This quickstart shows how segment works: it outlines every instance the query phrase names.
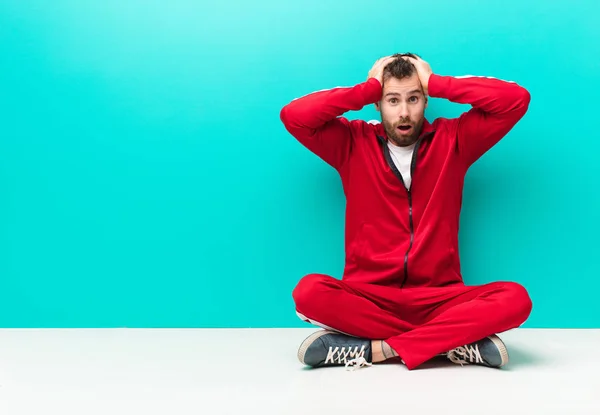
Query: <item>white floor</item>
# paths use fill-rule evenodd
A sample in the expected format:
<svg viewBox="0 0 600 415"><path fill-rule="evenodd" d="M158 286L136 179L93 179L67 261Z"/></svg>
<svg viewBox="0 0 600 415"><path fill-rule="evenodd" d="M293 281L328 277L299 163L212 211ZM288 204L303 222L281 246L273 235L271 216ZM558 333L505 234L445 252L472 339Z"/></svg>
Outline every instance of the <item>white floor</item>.
<svg viewBox="0 0 600 415"><path fill-rule="evenodd" d="M566 414L600 414L600 330L561 330L519 329L500 335L508 345L511 361L508 367L500 370L474 366L460 367L445 361L429 362L418 370L408 371L403 365L379 365L350 372L342 368L306 369L297 361L296 351L299 344L314 329L183 330L99 329L71 330L1 329L0 334L0 415L38 414L278 414L365 414L386 411L396 414Z"/></svg>

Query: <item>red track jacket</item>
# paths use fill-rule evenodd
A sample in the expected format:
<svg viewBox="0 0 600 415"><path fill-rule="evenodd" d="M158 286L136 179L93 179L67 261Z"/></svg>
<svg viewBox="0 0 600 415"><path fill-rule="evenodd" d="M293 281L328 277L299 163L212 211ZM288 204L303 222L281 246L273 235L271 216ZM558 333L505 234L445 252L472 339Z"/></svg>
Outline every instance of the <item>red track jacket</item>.
<svg viewBox="0 0 600 415"><path fill-rule="evenodd" d="M428 92L431 97L444 98L453 102L472 105L472 109L455 119L438 118L432 123L424 121L422 133L415 147L411 166L412 180L410 191L405 188L400 174L390 158L386 134L382 124L372 124L359 120L350 121L341 115L350 110L359 110L382 99L381 83L374 77L353 87L339 88L316 92L292 101L281 110L280 117L287 130L303 145L337 170L340 175L346 199L345 247L346 257L343 280L399 287L442 286L462 282L458 245L459 217L461 208L464 178L469 166L507 134L526 112L530 101L528 91L514 83L486 77L451 77L432 74L429 81Z"/></svg>

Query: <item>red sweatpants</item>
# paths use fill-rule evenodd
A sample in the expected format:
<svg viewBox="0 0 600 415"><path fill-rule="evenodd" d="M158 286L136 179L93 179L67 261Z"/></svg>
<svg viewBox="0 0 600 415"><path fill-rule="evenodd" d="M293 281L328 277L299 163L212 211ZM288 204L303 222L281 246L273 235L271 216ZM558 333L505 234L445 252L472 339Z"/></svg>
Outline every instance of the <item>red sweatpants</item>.
<svg viewBox="0 0 600 415"><path fill-rule="evenodd" d="M514 282L498 282L477 286L468 286L461 284L443 287L398 288L362 283L341 281L330 276L319 274L309 274L300 281L293 292L297 312L311 322L357 337L374 340L385 340L399 355L410 370L439 354L479 340L493 334L500 333L519 326L528 318L532 308L532 303L526 289Z"/></svg>

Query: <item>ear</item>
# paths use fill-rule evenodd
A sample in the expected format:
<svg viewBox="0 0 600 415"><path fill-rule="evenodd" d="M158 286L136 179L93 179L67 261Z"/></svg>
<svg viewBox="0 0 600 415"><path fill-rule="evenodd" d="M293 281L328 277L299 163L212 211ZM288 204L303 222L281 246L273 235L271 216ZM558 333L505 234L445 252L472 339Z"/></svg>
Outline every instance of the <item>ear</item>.
<svg viewBox="0 0 600 415"><path fill-rule="evenodd" d="M373 105L375 105L376 111L378 111L379 113L380 109L380 102L377 102Z"/></svg>
<svg viewBox="0 0 600 415"><path fill-rule="evenodd" d="M428 106L428 98L429 97L425 96L425 108L429 107Z"/></svg>

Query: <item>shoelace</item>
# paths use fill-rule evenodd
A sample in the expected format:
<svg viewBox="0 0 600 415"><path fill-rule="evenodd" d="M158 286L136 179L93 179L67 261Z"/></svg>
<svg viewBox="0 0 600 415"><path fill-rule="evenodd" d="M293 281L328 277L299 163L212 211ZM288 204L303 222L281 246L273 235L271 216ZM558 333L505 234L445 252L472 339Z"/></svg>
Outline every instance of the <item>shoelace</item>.
<svg viewBox="0 0 600 415"><path fill-rule="evenodd" d="M366 366L372 366L364 357L365 350L365 346L361 346L360 351L358 347L350 348L336 346L335 348L329 347L328 353L324 364L333 363L345 364L346 369L353 370Z"/></svg>
<svg viewBox="0 0 600 415"><path fill-rule="evenodd" d="M456 348L448 352L447 356L450 361L456 364L460 364L462 367L464 364L477 363L484 363L482 358L477 344L473 345L467 345Z"/></svg>
<svg viewBox="0 0 600 415"><path fill-rule="evenodd" d="M359 368L372 365L372 363L367 362L367 360L363 357L357 357L359 358L355 358L348 361L345 366L347 370L352 371L353 371Z"/></svg>

